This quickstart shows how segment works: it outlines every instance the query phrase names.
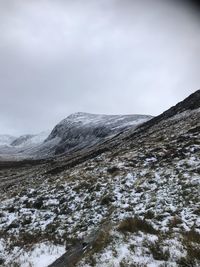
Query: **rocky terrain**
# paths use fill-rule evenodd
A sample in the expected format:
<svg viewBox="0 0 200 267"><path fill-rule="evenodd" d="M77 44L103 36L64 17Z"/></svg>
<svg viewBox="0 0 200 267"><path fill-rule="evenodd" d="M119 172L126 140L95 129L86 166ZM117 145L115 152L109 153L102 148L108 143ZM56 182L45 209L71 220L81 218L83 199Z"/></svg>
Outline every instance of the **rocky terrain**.
<svg viewBox="0 0 200 267"><path fill-rule="evenodd" d="M43 267L47 266L56 267L77 266L81 267L102 266L108 267L112 266L163 267L196 267L200 266L200 90L171 109L137 127L130 128L115 135L91 147L85 147L71 155L66 154L60 157L34 161L30 160L18 162L0 162L0 262L1 266ZM58 134L52 132L51 139Z"/></svg>

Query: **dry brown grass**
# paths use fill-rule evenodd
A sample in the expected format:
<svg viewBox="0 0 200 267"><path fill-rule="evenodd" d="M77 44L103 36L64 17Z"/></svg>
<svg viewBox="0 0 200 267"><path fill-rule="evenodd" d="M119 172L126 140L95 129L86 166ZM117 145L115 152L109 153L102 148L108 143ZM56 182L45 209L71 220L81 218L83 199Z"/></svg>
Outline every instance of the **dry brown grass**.
<svg viewBox="0 0 200 267"><path fill-rule="evenodd" d="M183 234L183 245L185 248L187 252L187 256L182 258L178 260L177 264L181 267L193 267L200 266L200 234L194 230L191 230Z"/></svg>
<svg viewBox="0 0 200 267"><path fill-rule="evenodd" d="M194 242L200 244L200 234L194 230L193 229L185 233L184 237L186 242Z"/></svg>
<svg viewBox="0 0 200 267"><path fill-rule="evenodd" d="M152 254L154 259L156 260L163 261L167 261L169 259L170 255L169 250L163 251L162 246L163 245L158 242L160 241L156 242L150 245L149 247L150 251Z"/></svg>
<svg viewBox="0 0 200 267"><path fill-rule="evenodd" d="M157 230L154 229L151 224L150 224L145 220L140 219L140 218L135 217L133 218L127 218L120 223L117 229L119 229L117 230L124 233L129 232L134 233L140 231L145 232L143 233L156 234L158 233Z"/></svg>
<svg viewBox="0 0 200 267"><path fill-rule="evenodd" d="M180 217L176 216L174 216L171 221L170 220L169 227L172 228L176 227L181 224L182 224L182 221Z"/></svg>

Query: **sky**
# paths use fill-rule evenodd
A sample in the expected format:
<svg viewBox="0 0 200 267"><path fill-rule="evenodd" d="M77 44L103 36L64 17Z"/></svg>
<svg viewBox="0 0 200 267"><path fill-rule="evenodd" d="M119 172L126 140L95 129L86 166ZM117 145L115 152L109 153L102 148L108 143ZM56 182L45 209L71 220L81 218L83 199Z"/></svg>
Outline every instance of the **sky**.
<svg viewBox="0 0 200 267"><path fill-rule="evenodd" d="M193 1L162 0L31 0L0 0L0 134L19 135L29 133L37 133L54 127L58 122L74 112L84 112L106 114L142 114L157 115L195 91L200 88L200 25L199 6Z"/></svg>

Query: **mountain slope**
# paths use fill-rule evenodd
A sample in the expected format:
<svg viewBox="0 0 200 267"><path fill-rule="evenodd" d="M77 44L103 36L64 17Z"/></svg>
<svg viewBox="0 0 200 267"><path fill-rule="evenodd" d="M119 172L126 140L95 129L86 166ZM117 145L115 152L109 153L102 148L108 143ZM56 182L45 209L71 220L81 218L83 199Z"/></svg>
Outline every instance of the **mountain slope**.
<svg viewBox="0 0 200 267"><path fill-rule="evenodd" d="M103 115L84 113L80 112L71 115L62 121L57 125L55 127L45 142L56 140L58 142L55 148L55 154L61 154L63 153L81 149L85 147L91 146L97 143L102 141L107 138L115 135L121 132L130 128L134 128L140 124L152 118L152 116L142 115Z"/></svg>
<svg viewBox="0 0 200 267"><path fill-rule="evenodd" d="M26 147L26 143L31 139L33 139L31 138L35 135L22 135L24 136L20 136L20 137L15 139L11 144L11 146L22 146L23 148L24 144Z"/></svg>
<svg viewBox="0 0 200 267"><path fill-rule="evenodd" d="M55 267L77 266L81 267L98 266L125 266L152 267L175 266L179 267L188 266L198 267L200 263L199 252L200 236L200 198L199 194L200 186L200 110L199 106L200 100L199 90L192 98L189 108L186 101L181 103L181 109L174 112L172 116L148 122L134 130L130 129L122 134L115 137L93 148L76 155L59 158L33 166L22 165L15 168L6 167L0 175L1 204L0 229L1 237L0 241L2 262L7 266L12 263L17 263L23 267L30 263L35 267L40 260L40 266L47 266L66 249L66 253L50 266ZM53 172L57 166L63 167Z"/></svg>
<svg viewBox="0 0 200 267"><path fill-rule="evenodd" d="M9 147L0 148L0 156L9 159L15 158L22 159L30 158L37 159L53 157L56 155L68 154L72 154L72 152L79 151L83 149L87 149L99 143L99 144L112 137L131 128L133 129L140 124L152 118L152 116L142 115L99 115L79 112L79 113L72 114L55 126L51 133L47 132L40 133L39 135L24 135L14 140Z"/></svg>
<svg viewBox="0 0 200 267"><path fill-rule="evenodd" d="M139 127L139 130L145 130L150 127L164 120L166 120L172 117L182 113L187 112L200 108L200 90L197 90L197 91L189 96L185 99L161 114L161 115L158 116L153 118L145 123Z"/></svg>
<svg viewBox="0 0 200 267"><path fill-rule="evenodd" d="M11 144L15 139L16 137L8 135L0 135L0 147L3 146L7 146Z"/></svg>
<svg viewBox="0 0 200 267"><path fill-rule="evenodd" d="M38 148L44 141L48 136L50 132L49 131L45 131L38 134L33 135L27 134L29 135L23 135L16 138L17 137L11 137L7 143L7 145L5 142L3 146L0 146L0 156L1 160L11 160L16 159L14 160L28 158L32 157L32 151L38 150Z"/></svg>

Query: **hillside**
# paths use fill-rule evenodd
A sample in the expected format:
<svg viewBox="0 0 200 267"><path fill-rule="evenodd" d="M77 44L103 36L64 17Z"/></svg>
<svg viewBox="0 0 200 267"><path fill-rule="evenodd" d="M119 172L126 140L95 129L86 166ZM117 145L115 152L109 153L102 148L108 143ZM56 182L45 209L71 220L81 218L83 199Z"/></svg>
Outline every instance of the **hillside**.
<svg viewBox="0 0 200 267"><path fill-rule="evenodd" d="M37 266L44 267L49 265L53 267L76 266L82 267L103 266L107 267L112 266L121 267L125 266L152 267L174 266L183 267L191 266L198 267L200 263L200 193L200 90L162 114L135 128L131 128L100 143L68 155L46 161L41 161L34 165L31 161L11 166L2 163L0 178L1 201L0 208L0 255L2 266ZM50 139L57 135L55 131L50 134Z"/></svg>

